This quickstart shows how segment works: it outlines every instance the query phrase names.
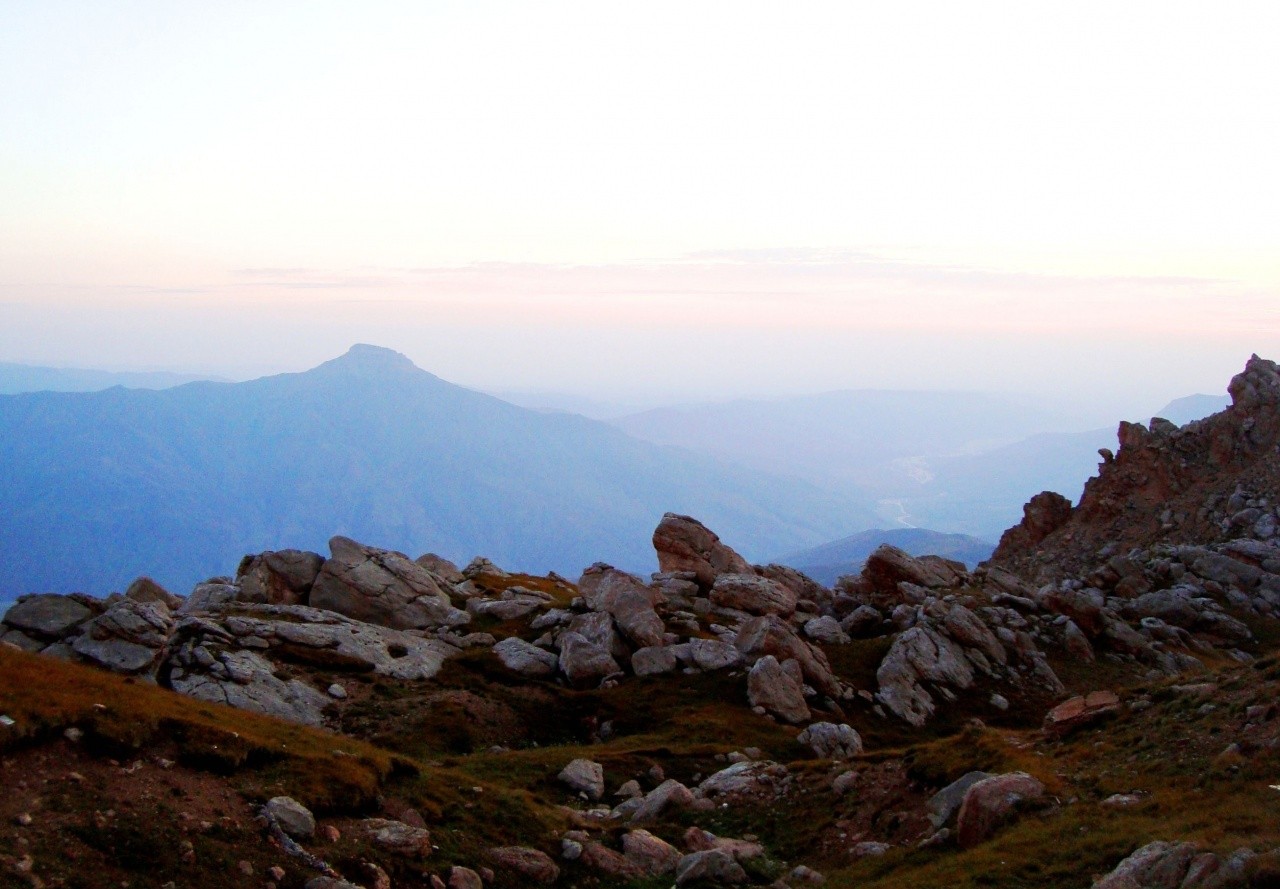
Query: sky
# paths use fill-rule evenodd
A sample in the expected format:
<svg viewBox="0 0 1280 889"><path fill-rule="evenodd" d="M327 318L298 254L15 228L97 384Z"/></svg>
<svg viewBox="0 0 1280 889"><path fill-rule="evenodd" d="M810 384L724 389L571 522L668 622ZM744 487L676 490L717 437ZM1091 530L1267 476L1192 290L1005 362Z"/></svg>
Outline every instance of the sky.
<svg viewBox="0 0 1280 889"><path fill-rule="evenodd" d="M1274 51L1280 5L1260 2L886 3L430 3L0 2L0 359L65 366L196 371L237 378L310 367L361 341L394 347L444 378L480 388L566 391L612 398L679 400L862 388L953 388L1043 392L1113 405L1154 405L1194 391L1220 392L1252 352L1280 358L1280 64Z"/></svg>

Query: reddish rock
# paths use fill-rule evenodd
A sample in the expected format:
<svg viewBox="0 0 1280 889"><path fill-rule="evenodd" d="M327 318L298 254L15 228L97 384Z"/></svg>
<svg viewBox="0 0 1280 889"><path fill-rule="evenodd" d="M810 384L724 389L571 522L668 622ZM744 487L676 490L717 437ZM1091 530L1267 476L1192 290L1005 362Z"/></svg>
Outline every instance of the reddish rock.
<svg viewBox="0 0 1280 889"><path fill-rule="evenodd" d="M604 846L598 842L591 841L583 844L583 850L579 860L588 867L610 877L626 879L632 879L647 875L643 868L620 853Z"/></svg>
<svg viewBox="0 0 1280 889"><path fill-rule="evenodd" d="M543 852L525 847L499 847L488 850L488 857L501 871L518 876L537 883L546 884L554 883L559 877L560 870L553 860Z"/></svg>
<svg viewBox="0 0 1280 889"><path fill-rule="evenodd" d="M1044 784L1024 772L1016 772L992 777L976 782L966 791L957 820L957 836L959 844L962 848L970 847L986 840L1001 826L1008 821L1023 807L1042 798L1045 792Z"/></svg>
<svg viewBox="0 0 1280 889"><path fill-rule="evenodd" d="M653 545L657 553L661 572L692 572L701 585L710 589L718 576L725 573L746 574L755 573L750 564L734 550L722 543L716 534L693 518L672 513L666 513L653 534Z"/></svg>
<svg viewBox="0 0 1280 889"><path fill-rule="evenodd" d="M1112 691L1094 691L1085 696L1074 697L1058 705L1048 712L1044 720L1043 729L1050 736L1060 738L1083 727L1113 716L1119 712L1120 702L1118 696Z"/></svg>

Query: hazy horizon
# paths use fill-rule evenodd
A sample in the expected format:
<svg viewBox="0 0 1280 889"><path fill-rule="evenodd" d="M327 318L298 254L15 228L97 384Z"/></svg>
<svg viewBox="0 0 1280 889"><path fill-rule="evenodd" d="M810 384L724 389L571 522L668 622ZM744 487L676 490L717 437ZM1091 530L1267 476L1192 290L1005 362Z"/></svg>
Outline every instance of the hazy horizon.
<svg viewBox="0 0 1280 889"><path fill-rule="evenodd" d="M56 1L0 9L0 361L47 365L184 371L241 379L311 367L362 341L393 347L439 376L475 389L545 391L651 404L873 388L1025 392L1092 404L1101 415L1128 414L1192 392L1220 393L1250 354L1280 355L1280 123L1270 35L1280 32L1280 10L1267 3L1033 6L1022 4L809 4L802 9L665 3L620 8L581 3L274 4L270 10L155 3L98 6Z"/></svg>

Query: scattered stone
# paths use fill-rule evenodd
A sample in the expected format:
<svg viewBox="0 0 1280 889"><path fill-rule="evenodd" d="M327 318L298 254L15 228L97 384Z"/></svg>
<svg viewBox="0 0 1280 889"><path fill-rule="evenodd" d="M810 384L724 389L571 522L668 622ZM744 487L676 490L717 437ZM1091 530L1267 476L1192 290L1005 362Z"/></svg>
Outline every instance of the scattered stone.
<svg viewBox="0 0 1280 889"><path fill-rule="evenodd" d="M855 844L851 850L852 856L856 858L869 857L877 857L882 856L888 852L892 847L887 843L871 841L865 841Z"/></svg>
<svg viewBox="0 0 1280 889"><path fill-rule="evenodd" d="M450 871L447 885L449 889L483 889L483 882L479 874L474 870L461 866L453 866Z"/></svg>
<svg viewBox="0 0 1280 889"><path fill-rule="evenodd" d="M668 779L644 796L632 819L635 823L654 820L670 809L684 809L692 805L694 801L693 793L684 785L675 779Z"/></svg>
<svg viewBox="0 0 1280 889"><path fill-rule="evenodd" d="M603 768L600 764L583 758L572 760L559 774L558 779L576 793L584 793L591 801L598 801L603 797L605 788Z"/></svg>
<svg viewBox="0 0 1280 889"><path fill-rule="evenodd" d="M646 875L659 875L673 873L682 856L675 847L645 830L637 828L623 835L622 842L624 855Z"/></svg>
<svg viewBox="0 0 1280 889"><path fill-rule="evenodd" d="M363 828L370 834L374 844L394 854L412 858L428 856L431 852L430 836L428 831L396 820L380 819L367 819L362 822Z"/></svg>
<svg viewBox="0 0 1280 889"><path fill-rule="evenodd" d="M1118 696L1112 691L1094 691L1085 696L1074 697L1056 706L1046 715L1043 725L1044 732L1052 737L1061 738L1079 729L1116 715L1119 711L1120 702Z"/></svg>
<svg viewBox="0 0 1280 889"><path fill-rule="evenodd" d="M747 874L730 854L718 849L712 849L690 853L683 857L676 868L676 886L685 886L700 881L718 884L742 884L748 882Z"/></svg>
<svg viewBox="0 0 1280 889"><path fill-rule="evenodd" d="M863 752L863 743L858 733L847 724L837 724L829 722L812 723L796 737L797 742L810 748L818 758L838 760L852 759Z"/></svg>
<svg viewBox="0 0 1280 889"><path fill-rule="evenodd" d="M311 838L315 834L316 821L310 810L291 797L281 796L270 799L264 807L263 814L270 820L274 820L288 836L300 840Z"/></svg>

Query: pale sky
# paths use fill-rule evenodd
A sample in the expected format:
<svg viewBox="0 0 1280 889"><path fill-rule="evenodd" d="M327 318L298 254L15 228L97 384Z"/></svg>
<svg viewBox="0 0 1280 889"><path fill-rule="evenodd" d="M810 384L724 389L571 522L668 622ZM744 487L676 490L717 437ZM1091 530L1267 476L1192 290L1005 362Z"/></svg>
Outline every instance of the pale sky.
<svg viewBox="0 0 1280 889"><path fill-rule="evenodd" d="M438 375L472 386L687 398L877 387L999 388L1163 400L1196 391L1220 392L1252 351L1280 358L1280 3L925 3L308 3L82 2L0 0L0 360L121 368L161 367L242 376L308 367L361 340L395 347Z"/></svg>

